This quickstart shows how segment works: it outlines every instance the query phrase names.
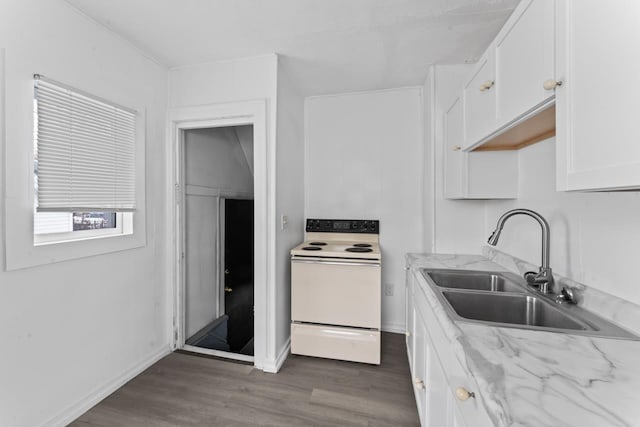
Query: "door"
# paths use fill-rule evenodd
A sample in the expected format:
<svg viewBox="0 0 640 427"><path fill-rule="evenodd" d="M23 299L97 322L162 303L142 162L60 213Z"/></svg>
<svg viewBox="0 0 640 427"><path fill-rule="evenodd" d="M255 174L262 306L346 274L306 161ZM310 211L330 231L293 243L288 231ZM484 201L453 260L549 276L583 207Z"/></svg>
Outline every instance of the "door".
<svg viewBox="0 0 640 427"><path fill-rule="evenodd" d="M476 70L471 79L464 88L464 142L461 147L465 149L470 147L491 133L495 129L496 119L496 92L495 85L500 83L495 81L495 68L494 51L490 48L478 63Z"/></svg>
<svg viewBox="0 0 640 427"><path fill-rule="evenodd" d="M232 352L239 352L253 339L254 314L254 244L253 240L254 232L254 205L253 200L239 199L224 199L224 311L228 318L228 343Z"/></svg>
<svg viewBox="0 0 640 427"><path fill-rule="evenodd" d="M591 190L640 188L640 152L638 120L638 100L640 96L640 57L638 53L640 3L636 0L621 0L610 2L591 0L569 1L557 1L557 68L556 79L563 83L556 90L557 138L557 190Z"/></svg>
<svg viewBox="0 0 640 427"><path fill-rule="evenodd" d="M547 90L543 87L546 80L553 78L554 74L554 3L550 1L538 1L528 0L520 5L516 13L521 12L514 23L497 37L495 50L496 64L497 128L504 125L532 109L554 95L553 90Z"/></svg>

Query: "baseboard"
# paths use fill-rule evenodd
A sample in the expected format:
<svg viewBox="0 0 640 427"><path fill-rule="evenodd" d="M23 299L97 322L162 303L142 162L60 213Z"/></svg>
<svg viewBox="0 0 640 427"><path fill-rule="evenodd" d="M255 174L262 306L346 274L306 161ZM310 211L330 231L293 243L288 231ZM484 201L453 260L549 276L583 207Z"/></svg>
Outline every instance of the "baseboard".
<svg viewBox="0 0 640 427"><path fill-rule="evenodd" d="M277 357L274 361L265 361L263 365L263 371L270 373L277 373L280 369L284 363L290 352L291 344L291 338L289 337L285 344L281 349Z"/></svg>
<svg viewBox="0 0 640 427"><path fill-rule="evenodd" d="M406 328L404 323L400 324L401 323L390 323L382 325L381 330L384 332L403 334L406 332Z"/></svg>
<svg viewBox="0 0 640 427"><path fill-rule="evenodd" d="M169 346L165 346L150 354L141 361L116 378L96 388L92 391L84 398L66 408L47 421L42 425L51 426L59 426L63 427L69 424L116 390L133 378L165 356L172 352Z"/></svg>

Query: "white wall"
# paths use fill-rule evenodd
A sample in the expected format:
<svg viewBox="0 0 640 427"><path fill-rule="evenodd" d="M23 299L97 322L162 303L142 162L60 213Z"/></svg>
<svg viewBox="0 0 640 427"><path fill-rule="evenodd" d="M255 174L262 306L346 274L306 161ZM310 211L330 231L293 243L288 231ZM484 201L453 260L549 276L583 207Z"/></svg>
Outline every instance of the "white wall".
<svg viewBox="0 0 640 427"><path fill-rule="evenodd" d="M244 193L253 193L253 177L250 166L249 161L253 162L253 158L248 156L238 137L238 132L251 134L251 126L232 126L228 127L185 130L185 179L186 185L205 187ZM251 152L253 141L249 138L247 150Z"/></svg>
<svg viewBox="0 0 640 427"><path fill-rule="evenodd" d="M253 178L248 161L253 159L248 159L238 137L238 133L250 136L246 150L252 152L252 137L251 126L240 126L204 129L196 129L185 131L184 139L185 147L185 234L185 302L186 306L185 315L186 339L223 314L218 312L219 284L219 261L217 248L220 196L253 196Z"/></svg>
<svg viewBox="0 0 640 427"><path fill-rule="evenodd" d="M277 186L276 207L277 221L282 221L282 216L286 216L288 222L284 227L280 223L276 245L276 314L277 318L276 345L281 357L290 336L291 309L290 304L290 249L304 240L304 98L294 83L288 62L279 57L278 69L277 132L277 149L276 156L277 174L276 178Z"/></svg>
<svg viewBox="0 0 640 427"><path fill-rule="evenodd" d="M422 212L422 196L423 104L421 88L405 88L381 91L308 98L306 104L305 216L313 218L380 219L380 238L383 257L382 281L383 285L382 326L387 330L404 331L404 253L422 250L424 219ZM387 297L385 287L391 287L392 295Z"/></svg>
<svg viewBox="0 0 640 427"><path fill-rule="evenodd" d="M168 351L167 282L164 262L167 237L164 226L166 219L164 190L150 183L162 182L165 174L164 138L167 86L167 71L147 59L129 45L78 13L63 1L12 0L0 2L0 46L6 47L6 126L0 137L4 134L5 153L18 153L17 146L31 147L32 141L32 92L30 81L34 73L39 73L125 105L144 106L146 113L146 167L147 243L141 248L0 273L0 416L0 426L24 426L66 424L124 379ZM1 164L3 180L28 177L33 171L29 151L20 159L5 157ZM17 176L5 177L5 168L8 161L22 169ZM18 202L14 198L2 199L2 216L7 205ZM2 246L0 255L6 255Z"/></svg>
<svg viewBox="0 0 640 427"><path fill-rule="evenodd" d="M433 201L435 205L435 221L433 236L435 253L460 253L479 254L482 246L486 239L484 232L484 201L476 200L449 200L444 198L444 167L445 163L443 147L444 135L444 114L453 102L469 73L471 65L440 65L432 67L435 81L435 89L434 122L431 136L436 140L434 163L430 165L435 172L435 197Z"/></svg>
<svg viewBox="0 0 640 427"><path fill-rule="evenodd" d="M422 247L425 252L433 252L435 246L434 242L435 224L435 206L434 202L435 192L435 128L436 124L435 115L435 93L436 89L435 82L435 67L430 65L423 87L423 138L424 142L423 151L423 164L422 173L423 191L422 202L423 220Z"/></svg>
<svg viewBox="0 0 640 427"><path fill-rule="evenodd" d="M555 138L528 147L519 151L519 199L511 201L486 201L486 216L484 236L488 236L493 229L499 216L506 211L517 207L536 210L548 220L551 230L551 266L554 272L625 299L640 304L640 290L636 265L640 246L640 192L625 192L575 193L555 191ZM541 263L541 237L539 225L530 218L516 215L506 223L497 248L537 265Z"/></svg>

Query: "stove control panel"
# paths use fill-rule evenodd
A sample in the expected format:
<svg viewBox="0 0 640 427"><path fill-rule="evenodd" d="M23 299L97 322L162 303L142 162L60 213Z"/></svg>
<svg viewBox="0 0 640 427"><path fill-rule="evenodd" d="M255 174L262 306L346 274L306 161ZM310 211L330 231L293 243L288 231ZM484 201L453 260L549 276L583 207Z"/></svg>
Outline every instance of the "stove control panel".
<svg viewBox="0 0 640 427"><path fill-rule="evenodd" d="M379 220L345 220L323 219L306 219L306 232L322 232L345 233L356 233L379 234Z"/></svg>

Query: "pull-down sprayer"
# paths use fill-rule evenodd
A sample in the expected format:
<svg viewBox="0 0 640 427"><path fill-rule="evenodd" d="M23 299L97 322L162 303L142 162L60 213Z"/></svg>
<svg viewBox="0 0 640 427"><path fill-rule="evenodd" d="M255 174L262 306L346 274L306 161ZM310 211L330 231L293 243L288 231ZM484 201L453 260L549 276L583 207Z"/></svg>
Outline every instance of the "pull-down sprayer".
<svg viewBox="0 0 640 427"><path fill-rule="evenodd" d="M542 231L542 263L538 273L525 273L525 277L528 283L533 286L538 286L540 292L546 294L551 292L553 287L553 280L552 269L549 267L550 235L549 225L545 218L536 212L528 209L513 209L503 214L498 220L496 228L489 238L488 244L494 246L497 244L505 222L510 217L521 214L529 216L533 218L540 224Z"/></svg>

